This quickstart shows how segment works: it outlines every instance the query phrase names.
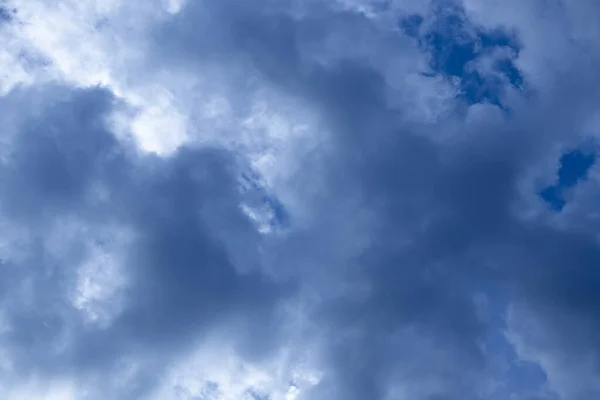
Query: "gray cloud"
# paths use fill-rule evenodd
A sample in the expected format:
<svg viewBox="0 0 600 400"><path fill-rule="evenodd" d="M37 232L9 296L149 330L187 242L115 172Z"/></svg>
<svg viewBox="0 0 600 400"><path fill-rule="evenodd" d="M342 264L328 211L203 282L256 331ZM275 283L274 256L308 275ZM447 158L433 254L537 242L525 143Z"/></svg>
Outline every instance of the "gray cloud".
<svg viewBox="0 0 600 400"><path fill-rule="evenodd" d="M152 354L155 368L171 360L215 326L226 323L256 339L243 352L258 358L266 350L266 342L259 351L260 332L269 333L270 344L277 336L273 324L278 303L294 286L275 286L256 264L252 270L238 271L227 253L224 241L215 235L215 222L221 232L235 232L254 245L249 248L257 252L260 239L247 218L239 210L240 194L236 187L234 157L225 151L184 149L167 159L141 155L125 144L119 142L109 130L106 119L116 100L104 89L73 90L61 87L49 87L34 91L20 90L8 96L18 110L33 99L41 105L31 116L21 110L18 134L14 136L2 174L3 197L2 208L5 218L29 232L26 260L16 265L9 254L4 263L5 301L9 303L7 318L9 329L4 341L17 361L17 372L22 378L35 370L54 375L73 370L79 373L102 372L127 354L140 352ZM114 224L133 231L134 238L124 251L124 265L129 283L125 291L123 309L106 329L86 325L67 297L77 267L86 257L86 241L91 240L110 251L110 239L84 236L57 238L63 250L55 254L46 242L54 227L70 218L92 233L106 224ZM18 292L26 289L31 296L20 303ZM245 254L249 260L259 255Z"/></svg>
<svg viewBox="0 0 600 400"><path fill-rule="evenodd" d="M437 394L416 394L424 398L486 397L478 381L486 380L470 374L490 367L488 357L478 347L489 338L489 329L496 329L478 318L471 296L482 288L517 284L531 302L544 301L527 282L531 281L557 297L552 301L565 302L578 309L593 308L593 297L586 295L594 285L595 279L582 279L590 285L587 291L566 267L571 261L583 266L591 259L580 246L590 239L542 223L532 226L515 215L515 205L523 194L518 189L522 178L554 145L564 143L580 130L579 119L584 118L595 102L595 91L583 87L595 81L586 68L573 67L567 74L558 76L555 87L539 87L538 99L514 104L514 114L507 120L471 124L453 118L430 127L411 126L403 121L401 109L389 109L385 95L386 83L381 71L366 63L350 58L325 66L301 64L297 33L314 22L309 18L296 22L296 27L281 22L255 22L253 14L245 21L242 44L253 43L270 48L269 56L249 45L241 47L254 57L253 66L287 88L295 81L310 103L316 104L334 132L332 154L314 173L325 176L326 197L333 204L343 204L347 198L360 198L359 205L374 213L374 219L365 223L372 243L353 263L359 264L349 272L345 269L330 271L328 278L335 282L342 273L349 281L369 287L369 294L359 300L352 292L325 302L317 314L323 315L321 323L329 327L327 337L335 336L334 332L357 332L348 339L334 339L329 345L333 382L326 379L324 393L319 386L313 396L320 398L385 398L393 369L411 362L391 355L396 348L388 341L395 330L415 326L436 340L436 346L448 346L459 353L453 355L454 375L448 380L446 371L436 372L434 368L424 372L422 378L432 375L445 383ZM546 274L544 265L527 257L511 259L512 265L489 269L498 250L517 253L521 248L546 257L547 248L564 249L564 257L550 256L560 275L551 274L546 284L539 277ZM462 140L440 146L423 137L423 130L442 131L451 123L458 123ZM357 27L372 22L362 17L357 17ZM334 229L326 229L328 235L344 235ZM314 235L324 230L317 221ZM430 364L444 363L431 355ZM563 292L549 289L554 285L564 288ZM587 352L596 345L585 341ZM507 292L503 301L511 301L511 292ZM590 244L590 252L595 252L596 244ZM581 289L569 290L571 284Z"/></svg>
<svg viewBox="0 0 600 400"><path fill-rule="evenodd" d="M323 380L299 395L303 399L493 399L497 398L586 400L598 395L599 344L593 333L598 329L598 246L593 219L596 180L593 167L588 181L575 188L573 201L560 213L547 209L537 193L552 157L586 139L586 126L598 105L597 55L588 50L575 57L569 49L555 48L571 60L549 74L536 64L540 49L521 19L507 27L510 16L478 17L469 1L464 13L456 2L435 2L426 13L449 13L465 26L512 31L523 48L510 59L520 71L528 92L507 88L502 97L503 110L491 104L465 104L462 93L444 101L450 108L430 118L415 119L409 82L395 87L393 77L407 75L424 88L431 84L460 92L461 85L418 70L443 49L417 47L401 28L402 16L394 2L367 12L317 1L249 4L233 1L188 3L182 10L154 28L148 57L155 69L172 68L185 75L200 71L228 77L235 112L249 107L245 103L262 84L295 98L313 112L324 127L316 151L299 154L297 172L291 174L285 195L297 198L307 212L300 217L290 209L283 233L263 236L239 207L252 195L239 191L238 174L250 168L246 156L224 149L199 147L200 137L165 158L146 154L111 133L106 117L119 105L107 90L57 87L14 91L2 99L19 114L0 181L3 187L2 210L10 224L25 230L25 258L9 252L5 261L7 317L11 329L5 340L23 375L35 370L87 374L116 370L123 355L154 358L126 388L108 392L139 399L149 394L166 368L210 332L224 327L244 358L257 362L291 344L280 309L287 300L305 306L309 327L299 346L316 347ZM132 240L122 252L127 278L121 307L105 328L87 325L67 297L75 271L88 252L82 237L68 238L57 255L46 242L58 222L68 218L85 227L88 237L108 223L132 231ZM584 50L597 32L557 20L552 29L562 28ZM593 3L564 7L565 19L599 11ZM524 6L531 24L540 15ZM24 285L34 297L19 301ZM488 2L481 2L479 12L493 12ZM34 98L40 110L24 109ZM257 186L259 197L268 191Z"/></svg>

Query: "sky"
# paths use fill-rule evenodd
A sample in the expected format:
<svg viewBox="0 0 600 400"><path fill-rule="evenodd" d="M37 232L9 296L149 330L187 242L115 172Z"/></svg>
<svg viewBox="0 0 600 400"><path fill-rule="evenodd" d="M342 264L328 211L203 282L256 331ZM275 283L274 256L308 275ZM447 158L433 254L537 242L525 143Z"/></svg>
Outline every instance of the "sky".
<svg viewBox="0 0 600 400"><path fill-rule="evenodd" d="M0 389L0 399L13 400L597 400L600 395L600 167L596 164L600 129L600 4L597 0L25 0L0 0Z"/></svg>

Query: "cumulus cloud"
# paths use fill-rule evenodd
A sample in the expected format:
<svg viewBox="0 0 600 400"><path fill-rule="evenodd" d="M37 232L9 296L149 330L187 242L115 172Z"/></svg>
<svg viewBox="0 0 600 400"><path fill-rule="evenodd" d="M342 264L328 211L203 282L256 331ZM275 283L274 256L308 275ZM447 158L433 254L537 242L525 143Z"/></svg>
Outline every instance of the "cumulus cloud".
<svg viewBox="0 0 600 400"><path fill-rule="evenodd" d="M600 395L598 323L597 157L600 90L597 18L600 10L596 2L494 2L485 0L355 1L300 0L75 1L1 1L0 34L5 44L0 53L0 120L3 126L0 178L0 348L0 396L9 399L314 399L451 400L455 399L588 400Z"/></svg>

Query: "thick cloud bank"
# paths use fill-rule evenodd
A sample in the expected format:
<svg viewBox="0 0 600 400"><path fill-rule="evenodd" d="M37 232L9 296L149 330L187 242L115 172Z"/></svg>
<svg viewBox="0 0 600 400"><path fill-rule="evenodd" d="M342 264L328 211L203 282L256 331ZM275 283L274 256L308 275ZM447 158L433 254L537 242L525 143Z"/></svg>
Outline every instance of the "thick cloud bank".
<svg viewBox="0 0 600 400"><path fill-rule="evenodd" d="M0 127L0 399L85 400L108 399L139 400L593 400L600 396L600 262L597 153L600 136L600 4L595 1L389 0L92 0L0 0Z"/></svg>

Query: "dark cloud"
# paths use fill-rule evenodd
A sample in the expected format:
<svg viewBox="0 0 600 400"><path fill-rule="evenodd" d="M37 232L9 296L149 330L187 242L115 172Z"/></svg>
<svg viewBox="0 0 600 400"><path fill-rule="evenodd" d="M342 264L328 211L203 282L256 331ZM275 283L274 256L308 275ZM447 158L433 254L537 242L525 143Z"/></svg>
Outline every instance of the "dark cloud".
<svg viewBox="0 0 600 400"><path fill-rule="evenodd" d="M24 110L2 171L2 210L5 217L27 229L31 235L27 260L20 266L8 258L4 269L5 299L10 305L7 317L10 329L4 343L14 355L22 378L38 370L50 375L72 370L85 374L110 370L122 357L142 352L157 360L150 365L162 367L216 326L228 324L235 328L232 338L244 331L239 340L241 353L258 358L268 349L266 340L272 345L278 336L273 322L279 301L293 291L293 286L276 286L258 264L259 235L239 207L242 200L236 184L236 159L226 151L184 149L166 159L138 154L125 143L120 143L109 130L107 117L116 100L104 89L71 90L60 86L33 91L19 90L3 100L16 103L17 109L35 99L40 108L30 115ZM130 283L127 288L123 310L105 330L86 325L68 297L78 265L86 258L86 242L97 240L92 231L110 222L134 231L135 239L126 247L123 267ZM91 237L64 237L66 252L57 256L49 251L45 242L52 227L74 218ZM252 244L244 256L250 263L245 271L233 264L226 242L230 233ZM21 304L18 293L24 284L31 296ZM103 189L102 197L94 189L98 186ZM148 385L156 384L156 379L149 378ZM256 338L246 345L245 337ZM159 372L150 370L153 377Z"/></svg>
<svg viewBox="0 0 600 400"><path fill-rule="evenodd" d="M13 20L14 16L16 13L16 9L8 9L0 6L0 21L3 23L9 22Z"/></svg>
<svg viewBox="0 0 600 400"><path fill-rule="evenodd" d="M515 29L498 25L484 27L470 21L465 9L453 2L433 2L428 14L392 15L393 25L377 25L395 12L393 6L376 8L376 17L316 1L251 4L234 0L217 2L191 2L155 30L150 57L157 69L168 67L181 72L220 66L233 76L234 108L243 109L256 84L265 84L303 101L325 126L321 148L298 157L300 166L289 190L307 207L309 216L299 221L283 200L261 187L244 157L224 149L185 146L166 158L145 154L111 134L106 116L120 104L105 90L56 87L14 91L2 100L20 114L0 178L3 216L26 231L26 257L6 256L3 282L11 331L4 339L22 374L68 370L87 376L117 369L122 356L153 357L120 396L142 398L170 364L209 332L223 327L244 357L255 361L291 344L282 331L281 303L289 299L306 305L311 334L303 344L317 346L324 379L300 395L304 399L404 399L442 400L495 398L589 400L600 392L594 380L600 366L598 272L599 251L595 227L584 219L597 190L590 187L596 157L575 151L562 156L554 192L542 191L542 198L565 207L563 213L546 213L535 182L555 148L565 149L584 135L583 122L599 104L594 59L587 53L527 95L519 90L531 83L518 66L528 49ZM86 239L106 245L92 233L108 223L133 231L123 256L127 279L122 308L104 329L86 324L68 297L76 267L87 255ZM398 52L425 60L431 74L418 74L421 83L457 84L459 94L451 105L466 112L439 115L431 121L416 121L408 115L412 99L390 85L387 68ZM267 206L275 213L270 223L284 232L265 239L239 207L246 199ZM57 223L70 219L85 227L90 237L67 237L58 253L46 243ZM324 43L347 44L358 38L370 45L333 54ZM487 74L469 67L488 58L493 59ZM574 188L573 200L566 206L562 189ZM523 209L528 199L536 199L530 216ZM572 219L557 220L577 205ZM577 375L568 371L584 358ZM242 174L250 190L239 190ZM18 296L26 290L29 304ZM33 111L25 106L35 100Z"/></svg>
<svg viewBox="0 0 600 400"><path fill-rule="evenodd" d="M491 358L481 347L491 340L490 331L503 328L479 316L473 295L490 287L509 288L499 302L512 302L512 287L519 287L529 301L556 302L585 313L586 318L595 319L593 259L598 246L589 239L542 223L532 227L515 213L515 205L523 198L519 183L553 146L563 144L578 126L577 119L597 98L587 86L589 75L568 75L572 87L540 88L546 98L505 104L515 113L500 120L485 120L479 124L453 117L428 127L405 121L402 107L391 106L386 99L387 81L378 66L351 56L324 65L312 62L304 51L315 38L306 32L326 32L334 27L350 35L357 31L367 32L372 20L354 13L325 10L295 18L286 14L285 6L268 11L260 7L234 7L225 1L216 14L191 6L166 29L172 29L175 40L185 43L196 35L181 37L183 27L209 14L218 38L227 37L227 52L244 55L251 69L314 105L332 131L331 148L317 166L311 165L301 173L315 175L314 181L323 185L315 212L326 216L352 201L356 209L345 217L351 219L366 209L370 216L360 227L365 230L370 242L353 257L328 249L329 257L342 259L350 265L337 266L316 257L309 262L327 271L299 271L307 285L336 288L342 278L347 288L324 296L313 317L324 330L324 352L328 361L327 377L306 398L378 399L390 395L395 372L417 366L415 359L403 358L402 350L414 337L399 345L392 339L405 329L414 329L432 342L433 352L422 351L431 367L410 378L417 382L436 381L439 389L416 391L412 398L435 399L486 398L485 386L493 379ZM484 101L501 106L501 93L508 86L523 87L525 78L513 62L522 49L516 33L495 26L485 29L470 23L459 6L434 6L432 24L424 29L425 18L414 14L400 20L405 34L420 37L436 74L459 78L462 94L470 104ZM343 237L347 225L325 226L318 220L309 232L320 239L309 240L302 234L291 238L303 242L287 246L310 249L315 241L332 242L331 236ZM483 76L467 69L467 64L501 47L507 54L491 64L497 78ZM461 140L440 144L431 138L453 124L458 124ZM494 256L498 251L517 252L519 257L510 257L513 266L498 266ZM186 46L185 53L206 54L206 44ZM576 95L579 99L571 105L563 97ZM589 351L597 345L588 339L583 347ZM433 367L453 363L452 371ZM547 259L557 267L549 269L541 259ZM339 22L347 18L354 19L351 26ZM575 264L582 270L577 272L567 266ZM371 36L386 42L387 35Z"/></svg>

